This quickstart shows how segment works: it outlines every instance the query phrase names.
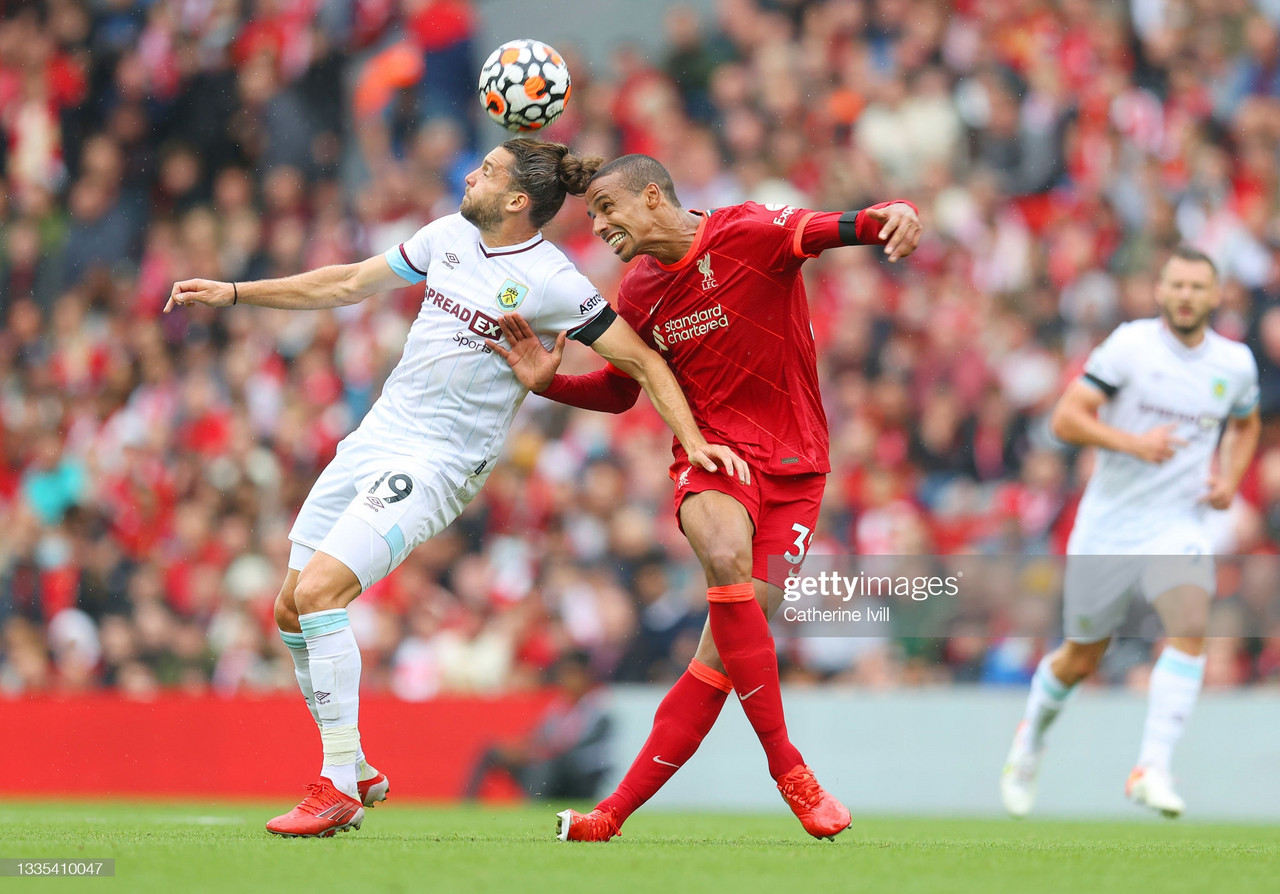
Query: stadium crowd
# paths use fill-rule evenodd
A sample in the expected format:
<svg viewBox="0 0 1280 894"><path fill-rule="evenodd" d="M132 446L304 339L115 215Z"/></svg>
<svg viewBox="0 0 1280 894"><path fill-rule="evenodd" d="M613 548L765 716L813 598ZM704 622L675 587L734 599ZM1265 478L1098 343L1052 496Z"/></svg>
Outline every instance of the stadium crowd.
<svg viewBox="0 0 1280 894"><path fill-rule="evenodd" d="M399 353L421 297L420 286L329 313L196 308L160 315L172 282L188 277L248 281L369 257L458 206L463 176L503 132L482 120L473 81L486 50L474 39L485 4L453 0L54 0L0 4L0 596L0 693L111 687L144 697L160 688L295 691L293 668L273 627L271 605L286 566L291 517L340 440L368 408ZM1208 250L1223 270L1226 295L1216 328L1251 344L1261 369L1264 434L1258 457L1221 529L1221 553L1275 553L1280 540L1280 2L1239 0L721 0L712 18L672 5L659 54L620 46L606 71L548 30L574 72L573 102L547 136L605 156L644 151L669 164L686 207L709 208L748 199L838 210L903 196L919 205L928 231L914 257L890 268L873 250L835 250L806 265L834 461L815 554L1060 554L1090 460L1052 440L1046 414L1093 346L1121 321L1152 314L1153 267L1181 239ZM500 465L464 517L351 606L368 687L411 699L536 685L560 654L585 648L602 680L668 680L687 664L702 624L704 587L670 513L669 433L647 404L618 417L577 411L530 396ZM787 678L883 686L969 681L1025 683L1054 634L1053 611L1012 619L1008 607L963 617L943 637L781 638ZM1280 681L1280 622L1273 577L1228 575L1218 601L1241 606L1210 642L1209 685ZM546 231L609 296L623 272L573 199ZM1141 686L1151 646L1138 639L1115 651L1103 681ZM566 371L587 371L594 359L571 346Z"/></svg>

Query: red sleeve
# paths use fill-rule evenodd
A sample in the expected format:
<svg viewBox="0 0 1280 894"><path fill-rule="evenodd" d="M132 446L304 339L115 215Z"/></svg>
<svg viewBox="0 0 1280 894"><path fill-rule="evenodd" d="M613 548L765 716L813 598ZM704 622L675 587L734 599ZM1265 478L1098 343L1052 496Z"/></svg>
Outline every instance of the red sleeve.
<svg viewBox="0 0 1280 894"><path fill-rule="evenodd" d="M638 382L609 363L602 369L583 375L556 375L549 387L539 394L543 397L572 406L599 412L620 413L635 405L641 388Z"/></svg>
<svg viewBox="0 0 1280 894"><path fill-rule="evenodd" d="M815 257L824 250L845 245L870 245L885 244L878 236L879 223L865 214L866 210L881 209L897 203L907 204L918 211L913 203L903 199L896 199L874 205L857 212L854 222L855 241L846 241L841 234L841 218L846 212L811 212L800 221L795 240L796 253L798 257ZM847 224L843 229L848 234Z"/></svg>

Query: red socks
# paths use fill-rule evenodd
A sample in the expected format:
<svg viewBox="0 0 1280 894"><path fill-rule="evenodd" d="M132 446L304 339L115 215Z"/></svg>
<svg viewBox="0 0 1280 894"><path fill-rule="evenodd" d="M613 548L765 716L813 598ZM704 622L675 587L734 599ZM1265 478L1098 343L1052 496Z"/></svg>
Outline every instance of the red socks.
<svg viewBox="0 0 1280 894"><path fill-rule="evenodd" d="M789 741L784 718L775 645L765 615L755 598L753 584L749 583L712 587L708 591L710 627L718 652L747 717L765 750L770 775L776 779L804 761L799 752Z"/></svg>
<svg viewBox="0 0 1280 894"><path fill-rule="evenodd" d="M731 688L730 678L694 660L658 706L650 735L615 792L597 805L599 809L612 810L619 826L666 783L681 765L690 759L714 724Z"/></svg>

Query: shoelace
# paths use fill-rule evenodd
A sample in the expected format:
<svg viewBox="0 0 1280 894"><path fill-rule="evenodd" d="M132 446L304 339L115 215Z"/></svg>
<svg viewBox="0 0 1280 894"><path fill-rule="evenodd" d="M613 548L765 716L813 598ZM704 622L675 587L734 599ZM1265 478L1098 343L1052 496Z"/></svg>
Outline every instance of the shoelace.
<svg viewBox="0 0 1280 894"><path fill-rule="evenodd" d="M814 777L808 775L798 782L788 782L782 787L789 800L797 801L807 808L813 809L817 807L821 796L821 790Z"/></svg>
<svg viewBox="0 0 1280 894"><path fill-rule="evenodd" d="M307 785L309 795L304 799L304 803L310 802L315 806L319 808L323 808L331 806L340 802L338 797L332 792L337 790L327 790L327 787L322 783L316 782Z"/></svg>

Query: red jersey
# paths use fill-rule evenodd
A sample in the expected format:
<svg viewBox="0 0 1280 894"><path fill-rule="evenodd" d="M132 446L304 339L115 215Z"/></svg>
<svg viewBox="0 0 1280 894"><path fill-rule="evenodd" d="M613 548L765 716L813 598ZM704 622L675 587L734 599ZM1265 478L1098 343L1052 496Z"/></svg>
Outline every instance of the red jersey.
<svg viewBox="0 0 1280 894"><path fill-rule="evenodd" d="M829 433L819 390L814 337L800 266L807 257L801 244L806 226L817 216L834 231L835 214L813 212L791 206L765 206L750 202L709 212L700 224L689 252L675 264L666 265L644 254L626 273L619 286L617 311L669 365L689 402L695 421L709 442L727 444L762 472L791 475L829 472ZM680 460L685 451L675 442L673 450Z"/></svg>

